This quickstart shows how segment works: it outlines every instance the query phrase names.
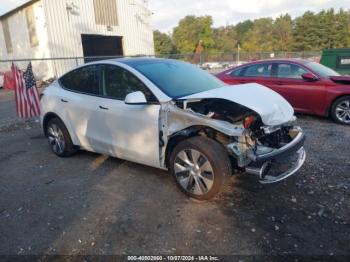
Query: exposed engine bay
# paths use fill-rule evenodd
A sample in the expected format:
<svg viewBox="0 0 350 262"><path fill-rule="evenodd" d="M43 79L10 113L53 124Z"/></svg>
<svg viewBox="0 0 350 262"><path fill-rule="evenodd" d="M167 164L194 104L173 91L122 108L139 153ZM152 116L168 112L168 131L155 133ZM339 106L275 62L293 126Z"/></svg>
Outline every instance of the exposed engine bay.
<svg viewBox="0 0 350 262"><path fill-rule="evenodd" d="M192 100L178 100L167 105L165 110L166 122L162 127L168 127L162 134L168 134L167 142L177 136L184 136L201 135L209 137L219 142L226 148L229 155L234 169L257 175L263 183L271 183L279 181L290 175L291 172L280 174L274 177L268 176L269 171L272 165L280 160L285 160L292 156L297 156L298 163L294 165L293 173L297 171L301 166L305 159L305 153L303 149L304 135L300 128L293 125L296 118L293 117L284 123L279 125L270 126L264 125L261 116L255 111L237 103L223 99L213 98L214 99Z"/></svg>
<svg viewBox="0 0 350 262"><path fill-rule="evenodd" d="M244 119L244 117L251 115L256 113L248 108L239 104L229 101L221 99L206 99L194 102L190 102L186 103L187 102L181 101L177 102L177 106L184 109L189 109L195 112L209 117L213 119L225 121L235 124L238 123Z"/></svg>

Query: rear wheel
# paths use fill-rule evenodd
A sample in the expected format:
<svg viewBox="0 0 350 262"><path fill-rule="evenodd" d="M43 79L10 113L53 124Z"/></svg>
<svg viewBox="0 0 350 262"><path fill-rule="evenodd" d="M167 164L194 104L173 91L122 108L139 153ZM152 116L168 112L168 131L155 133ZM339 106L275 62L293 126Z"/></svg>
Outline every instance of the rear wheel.
<svg viewBox="0 0 350 262"><path fill-rule="evenodd" d="M222 145L211 139L204 137L194 137L180 142L174 149L170 158L170 171L180 189L190 197L201 201L211 199L217 194L218 194L225 180L225 178L231 175L231 164L228 155Z"/></svg>
<svg viewBox="0 0 350 262"><path fill-rule="evenodd" d="M71 156L74 152L75 154L76 150L72 142L71 138L67 129L64 124L60 119L56 118L50 120L47 126L46 132L50 148L57 156L62 157L66 157Z"/></svg>
<svg viewBox="0 0 350 262"><path fill-rule="evenodd" d="M331 110L331 115L334 121L335 121L342 124L350 125L350 96L345 96L336 100L333 104Z"/></svg>

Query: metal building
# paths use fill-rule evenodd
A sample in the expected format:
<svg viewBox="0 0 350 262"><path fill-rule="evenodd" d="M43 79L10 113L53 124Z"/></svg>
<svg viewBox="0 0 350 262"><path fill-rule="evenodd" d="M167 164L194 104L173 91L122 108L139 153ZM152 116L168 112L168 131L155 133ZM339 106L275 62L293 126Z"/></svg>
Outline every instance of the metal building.
<svg viewBox="0 0 350 262"><path fill-rule="evenodd" d="M147 1L143 0L32 0L0 16L0 60L40 58L54 58L100 56L121 56L154 55L153 34L151 24L152 13L147 9ZM83 63L78 58L67 60L45 60L33 62L34 70L38 78L47 78L60 75L76 65ZM0 71L9 70L10 63L0 63ZM22 66L26 66L23 61Z"/></svg>

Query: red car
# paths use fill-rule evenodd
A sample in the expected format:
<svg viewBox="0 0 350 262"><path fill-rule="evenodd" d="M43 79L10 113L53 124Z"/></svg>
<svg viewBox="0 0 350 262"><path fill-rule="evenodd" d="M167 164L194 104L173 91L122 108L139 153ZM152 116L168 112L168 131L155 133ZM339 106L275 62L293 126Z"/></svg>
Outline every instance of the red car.
<svg viewBox="0 0 350 262"><path fill-rule="evenodd" d="M320 64L310 61L298 59L286 59L282 60L268 60L258 61L246 64L230 69L218 74L217 77L228 84L258 83L270 88L284 97L294 108L297 112L317 115L322 116L330 116L336 121L342 124L350 125L350 76L341 76L336 72L331 69Z"/></svg>

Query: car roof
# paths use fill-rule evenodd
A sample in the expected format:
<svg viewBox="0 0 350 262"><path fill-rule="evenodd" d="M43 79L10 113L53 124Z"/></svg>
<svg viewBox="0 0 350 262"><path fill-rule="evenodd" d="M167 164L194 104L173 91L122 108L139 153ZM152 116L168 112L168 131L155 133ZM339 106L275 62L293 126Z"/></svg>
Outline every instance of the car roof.
<svg viewBox="0 0 350 262"><path fill-rule="evenodd" d="M85 64L78 67L76 68L92 65L108 63L119 65L117 64L123 64L132 68L135 68L140 65L151 64L164 62L171 63L184 63L184 62L180 60L149 57L125 57L123 58L118 58L99 60L93 61Z"/></svg>
<svg viewBox="0 0 350 262"><path fill-rule="evenodd" d="M179 60L168 59L149 57L127 57L125 58L121 58L113 59L109 60L109 61L122 63L132 67L134 67L141 64L145 64L161 62L179 62Z"/></svg>
<svg viewBox="0 0 350 262"><path fill-rule="evenodd" d="M281 59L268 59L253 61L246 64L244 65L258 63L275 62L291 62L301 64L306 64L313 61L304 59L297 58L285 58Z"/></svg>

